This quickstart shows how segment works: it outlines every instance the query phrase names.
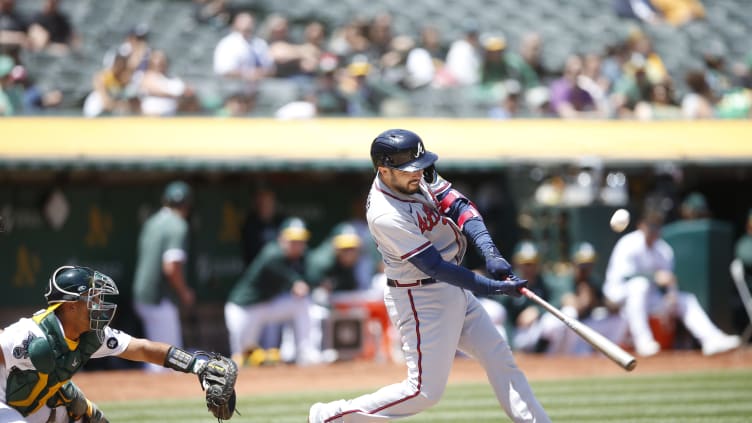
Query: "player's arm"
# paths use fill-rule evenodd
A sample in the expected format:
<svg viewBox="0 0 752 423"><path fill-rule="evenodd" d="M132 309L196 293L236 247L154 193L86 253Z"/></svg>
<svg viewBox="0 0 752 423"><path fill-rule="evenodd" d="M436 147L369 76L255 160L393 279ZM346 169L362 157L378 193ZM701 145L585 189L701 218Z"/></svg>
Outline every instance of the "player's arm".
<svg viewBox="0 0 752 423"><path fill-rule="evenodd" d="M458 265L445 261L435 247L430 246L418 254L407 260L424 273L432 278L458 286L483 295L497 295L501 294L515 296L521 295L519 291L520 288L527 285L527 281L521 280L516 278L508 280L497 280L491 279Z"/></svg>
<svg viewBox="0 0 752 423"><path fill-rule="evenodd" d="M192 289L188 285L184 273L185 251L174 249L165 252L163 256L162 266L162 270L169 284L177 294L182 304L187 307L192 306L195 300L195 295Z"/></svg>
<svg viewBox="0 0 752 423"><path fill-rule="evenodd" d="M494 278L503 280L511 275L511 265L503 258L491 237L480 213L472 202L457 190L451 188L446 190L437 196L442 213L453 220L470 240L478 252L485 258L487 272Z"/></svg>

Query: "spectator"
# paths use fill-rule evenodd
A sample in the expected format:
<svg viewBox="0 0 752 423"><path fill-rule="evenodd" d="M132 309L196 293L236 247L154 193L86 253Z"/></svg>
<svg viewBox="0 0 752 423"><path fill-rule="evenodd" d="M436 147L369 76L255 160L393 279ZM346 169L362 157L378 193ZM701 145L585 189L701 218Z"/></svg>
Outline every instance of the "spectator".
<svg viewBox="0 0 752 423"><path fill-rule="evenodd" d="M639 20L654 25L659 25L663 20L661 14L656 8L652 0L613 0L613 8L617 16L622 18Z"/></svg>
<svg viewBox="0 0 752 423"><path fill-rule="evenodd" d="M281 225L278 239L268 242L247 268L231 290L225 306L225 320L229 334L231 354L239 365L247 364L258 348L262 329L266 324L293 321L296 344L295 360L299 365L317 363L320 357L311 340L311 325L309 313L310 299L310 286L304 279L306 249L310 233L301 219L293 217L285 220Z"/></svg>
<svg viewBox="0 0 752 423"><path fill-rule="evenodd" d="M146 336L150 339L171 344L182 348L183 342L179 306L189 311L195 303L195 293L186 280L189 229L187 219L191 210L193 199L192 190L184 181L173 181L166 186L162 197L163 207L144 222L139 236L136 267L134 272L133 293L134 308L143 325ZM149 364L148 371L161 371L161 367Z"/></svg>
<svg viewBox="0 0 752 423"><path fill-rule="evenodd" d="M484 37L481 42L483 49L483 54L481 68L480 84L490 87L497 83L504 82L510 79L514 79L519 81L517 71L508 59L509 57L506 53L507 45L505 37L501 36L492 35Z"/></svg>
<svg viewBox="0 0 752 423"><path fill-rule="evenodd" d="M661 14L666 22L674 26L681 26L691 21L699 19L704 19L705 15L705 10L702 4L699 0L650 0L654 6Z"/></svg>
<svg viewBox="0 0 752 423"><path fill-rule="evenodd" d="M21 87L15 81L12 74L15 64L13 60L10 56L0 55L0 116L12 116L22 113L22 93Z"/></svg>
<svg viewBox="0 0 752 423"><path fill-rule="evenodd" d="M266 20L266 39L269 45L269 53L274 63L274 67L275 71L273 76L283 78L295 77L303 74L302 62L304 60L302 47L295 43L290 39L289 30L289 22L287 18L279 14L272 14ZM311 60L315 63L317 62L316 58L308 59L308 63L309 69Z"/></svg>
<svg viewBox="0 0 752 423"><path fill-rule="evenodd" d="M381 72L380 77L381 82L402 90L411 90L415 88L411 79L407 65L407 59L410 52L414 49L415 43L411 37L403 35L393 37L390 49L385 54L381 56L380 65Z"/></svg>
<svg viewBox="0 0 752 423"><path fill-rule="evenodd" d="M152 50L148 40L150 32L150 27L146 24L142 23L134 26L127 32L125 38L121 44L106 53L103 60L103 64L104 68L111 67L118 55L123 55L127 57L126 67L131 75L144 71L148 68L149 58Z"/></svg>
<svg viewBox="0 0 752 423"><path fill-rule="evenodd" d="M225 117L246 117L251 114L255 106L255 95L247 95L243 93L235 93L226 97L221 107L215 113L216 116Z"/></svg>
<svg viewBox="0 0 752 423"><path fill-rule="evenodd" d="M127 51L120 51L114 58L110 66L98 72L93 78L93 90L86 98L84 102L83 109L84 116L89 117L94 117L113 114L130 114L135 112L133 98L136 98L129 92L129 87L132 77L132 72L128 67L129 55Z"/></svg>
<svg viewBox="0 0 752 423"><path fill-rule="evenodd" d="M392 23L393 19L391 13L385 12L376 16L372 21L368 27L368 31L367 36L369 40L370 52L366 55L372 63L380 63L382 57L391 50L394 35L392 28Z"/></svg>
<svg viewBox="0 0 752 423"><path fill-rule="evenodd" d="M196 21L202 24L208 24L218 29L226 27L230 22L230 12L228 9L226 0L193 0L194 12L193 16Z"/></svg>
<svg viewBox="0 0 752 423"><path fill-rule="evenodd" d="M337 58L331 54L324 54L321 58L319 66L319 71L314 81L314 94L316 105L317 113L322 116L343 116L347 114L347 97L340 89L340 74L344 71L338 68Z"/></svg>
<svg viewBox="0 0 752 423"><path fill-rule="evenodd" d="M482 47L480 43L478 24L474 21L467 21L464 26L464 37L453 42L450 47L446 57L445 68L447 75L444 75L450 79L442 81L445 85L450 85L468 86L477 84L480 80L481 76L481 68L483 60L482 55Z"/></svg>
<svg viewBox="0 0 752 423"><path fill-rule="evenodd" d="M440 30L436 26L426 25L422 27L418 44L427 52L434 62L434 66L438 68L442 67L448 51L447 47L443 44Z"/></svg>
<svg viewBox="0 0 752 423"><path fill-rule="evenodd" d="M34 81L29 74L24 66L20 65L16 65L11 72L11 76L13 80L23 90L23 114L37 114L49 109L59 107L63 99L63 93L58 89L54 88L45 89Z"/></svg>
<svg viewBox="0 0 752 423"><path fill-rule="evenodd" d="M538 32L528 32L522 36L519 49L519 55L510 55L510 60L514 60L515 65L520 75L520 81L525 90L540 86L546 84L552 76L551 71L547 69L543 63L543 38Z"/></svg>
<svg viewBox="0 0 752 423"><path fill-rule="evenodd" d="M374 81L369 78L372 66L368 62L357 59L347 66L347 71L344 78L340 82L340 89L347 100L347 115L352 116L363 117L379 115L381 108L382 102L387 95L384 89Z"/></svg>
<svg viewBox="0 0 752 423"><path fill-rule="evenodd" d="M427 26L421 30L421 40L419 45L415 46L409 51L405 60L406 78L406 86L410 89L416 89L428 86L433 82L436 74L444 65L443 61L446 56L446 50L442 47L440 43L438 30L435 27Z"/></svg>
<svg viewBox="0 0 752 423"><path fill-rule="evenodd" d="M647 101L641 101L636 104L634 112L637 119L642 120L673 120L682 118L682 111L674 99L672 86L667 80L666 82L657 84L651 87L650 96Z"/></svg>
<svg viewBox="0 0 752 423"><path fill-rule="evenodd" d="M15 0L0 0L0 53L4 53L14 55L27 46L27 34L29 26L27 20L15 10Z"/></svg>
<svg viewBox="0 0 752 423"><path fill-rule="evenodd" d="M302 73L306 75L315 75L318 69L321 58L325 51L326 33L324 25L318 21L311 21L304 27L304 38L303 42L299 47L301 60L300 65Z"/></svg>
<svg viewBox="0 0 752 423"><path fill-rule="evenodd" d="M704 51L702 58L705 65L706 73L706 78L711 89L715 97L720 97L733 88L732 83L732 76L726 68L726 61L724 57L724 52L725 48L722 45L714 43Z"/></svg>
<svg viewBox="0 0 752 423"><path fill-rule="evenodd" d="M489 110L488 117L495 119L508 119L520 116L522 114L521 93L520 84L515 80L511 80L505 83L502 98Z"/></svg>
<svg viewBox="0 0 752 423"><path fill-rule="evenodd" d="M604 114L597 107L595 100L588 91L584 89L578 84L578 80L582 74L583 70L583 59L578 55L570 55L566 61L563 76L551 83L550 90L550 103L552 110L560 117L567 119L601 116Z"/></svg>
<svg viewBox="0 0 752 423"><path fill-rule="evenodd" d="M691 334L701 343L703 355L711 355L720 353L736 348L740 345L739 337L726 335L715 326L701 307L695 295L688 292L680 291L676 277L673 272L674 260L673 249L659 236L664 219L663 213L652 209L646 209L639 221L637 229L621 237L614 247L608 265L605 283L602 290L609 301L622 307L637 354L643 356L650 356L659 352L661 347L655 339L648 322L649 315L656 313L670 318L678 317Z"/></svg>
<svg viewBox="0 0 752 423"><path fill-rule="evenodd" d="M337 56L340 63L350 63L354 57L363 56L367 57L368 52L370 48L370 42L368 38L368 23L360 18L354 18L343 27L335 31L330 40L328 50Z"/></svg>
<svg viewBox="0 0 752 423"><path fill-rule="evenodd" d="M662 58L654 48L652 41L647 34L640 30L634 30L629 36L627 42L630 56L625 65L627 73L635 73L639 70L643 70L647 79L651 85L663 82L670 78Z"/></svg>
<svg viewBox="0 0 752 423"><path fill-rule="evenodd" d="M704 72L700 70L693 70L686 73L685 79L689 92L683 98L681 102L682 115L687 119L709 119L714 117L715 113L714 109L716 100L708 84Z"/></svg>
<svg viewBox="0 0 752 423"><path fill-rule="evenodd" d="M225 78L237 79L246 82L249 90L254 91L258 82L267 77L274 74L274 60L269 51L269 47L266 41L259 37L255 36L255 19L250 13L241 12L233 20L232 32L221 39L214 51L214 73Z"/></svg>
<svg viewBox="0 0 752 423"><path fill-rule="evenodd" d="M59 10L59 6L60 0L45 0L41 11L36 14L32 19L28 32L31 49L35 51L47 50L52 53L61 55L67 54L74 45L75 40L75 36L73 28L66 14Z"/></svg>
<svg viewBox="0 0 752 423"><path fill-rule="evenodd" d="M594 246L586 241L575 245L572 250L571 261L573 268L574 306L577 312L578 319L612 341L618 344L622 343L627 332L626 322L620 314L618 306L606 300L600 288L602 281L594 273L597 256ZM594 352L592 347L580 338L574 338L573 343L567 345L567 352L575 354L585 354Z"/></svg>
<svg viewBox="0 0 752 423"><path fill-rule="evenodd" d="M187 85L181 78L169 76L167 72L169 64L166 53L159 49L150 55L148 68L141 77L138 89L141 99L141 113L148 116L174 116L178 111L181 102L190 101L193 97L195 100L193 89Z"/></svg>

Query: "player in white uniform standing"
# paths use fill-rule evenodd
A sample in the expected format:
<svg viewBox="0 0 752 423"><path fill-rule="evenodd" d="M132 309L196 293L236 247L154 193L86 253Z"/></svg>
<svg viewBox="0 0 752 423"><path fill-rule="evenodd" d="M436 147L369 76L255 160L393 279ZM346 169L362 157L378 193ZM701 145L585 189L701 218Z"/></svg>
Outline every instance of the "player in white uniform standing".
<svg viewBox="0 0 752 423"><path fill-rule="evenodd" d="M473 293L519 295L519 289L528 283L511 275L511 266L501 255L491 239L480 215L472 203L437 174L434 167L437 155L426 150L419 136L408 130L390 129L377 136L371 146L371 156L377 172L366 207L369 228L382 255L388 280L384 300L392 322L401 335L408 372L405 381L384 387L374 393L353 399L314 404L309 410L309 423L382 421L413 415L436 404L443 394L457 348L476 358L484 366L501 407L515 422L549 422L549 418L535 397L524 374L517 366L510 349ZM460 266L467 244L466 235L485 258L487 269L493 280Z"/></svg>
<svg viewBox="0 0 752 423"><path fill-rule="evenodd" d="M66 423L76 421L91 423L104 423L108 421L97 407L87 400L71 379L89 359L108 356L119 356L128 360L152 363L187 373L195 373L206 360L203 353L192 354L168 344L131 336L108 326L118 306L105 300L118 293L117 286L110 277L88 268L76 266L61 266L50 276L46 299L49 306L28 318L24 318L0 331L0 423Z"/></svg>

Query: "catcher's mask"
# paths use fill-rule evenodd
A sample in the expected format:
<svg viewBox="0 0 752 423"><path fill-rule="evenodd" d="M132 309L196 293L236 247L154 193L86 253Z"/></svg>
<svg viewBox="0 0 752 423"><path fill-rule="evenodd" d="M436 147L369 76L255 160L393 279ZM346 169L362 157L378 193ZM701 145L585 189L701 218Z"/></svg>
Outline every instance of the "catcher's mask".
<svg viewBox="0 0 752 423"><path fill-rule="evenodd" d="M117 307L114 303L106 301L106 296L119 294L116 284L110 277L86 267L76 266L62 266L53 272L49 280L48 291L44 294L48 304L79 301L85 301L89 312L90 328L95 331L100 341L104 342L104 328L112 321Z"/></svg>
<svg viewBox="0 0 752 423"><path fill-rule="evenodd" d="M412 172L425 169L433 165L438 158L436 154L432 152L426 151L423 143L420 137L415 133L411 131L402 129L390 129L378 135L373 141L371 147L371 156L374 167L384 166L404 171Z"/></svg>

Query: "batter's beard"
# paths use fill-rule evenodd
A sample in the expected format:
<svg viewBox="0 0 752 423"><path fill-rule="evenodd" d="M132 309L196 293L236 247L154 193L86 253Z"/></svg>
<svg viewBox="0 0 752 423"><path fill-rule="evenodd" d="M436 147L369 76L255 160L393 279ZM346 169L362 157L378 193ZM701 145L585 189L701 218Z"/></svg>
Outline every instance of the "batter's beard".
<svg viewBox="0 0 752 423"><path fill-rule="evenodd" d="M415 189L410 189L408 185L403 188L404 187L397 187L398 191L403 194L410 195L418 193L420 190L420 185L418 184Z"/></svg>

